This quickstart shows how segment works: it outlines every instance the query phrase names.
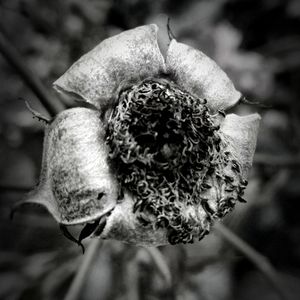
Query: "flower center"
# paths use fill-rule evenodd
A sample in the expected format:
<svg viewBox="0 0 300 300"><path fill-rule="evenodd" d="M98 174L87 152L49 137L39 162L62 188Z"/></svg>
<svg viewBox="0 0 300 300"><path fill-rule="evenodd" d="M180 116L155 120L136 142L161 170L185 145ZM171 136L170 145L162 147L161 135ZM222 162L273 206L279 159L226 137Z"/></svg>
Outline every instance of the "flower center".
<svg viewBox="0 0 300 300"><path fill-rule="evenodd" d="M119 95L119 100L110 117L108 123L106 141L110 148L109 159L116 172L120 185L135 197L134 210L140 223L146 227L153 226L154 229L166 228L170 244L192 242L195 237L201 239L209 230L211 219L225 215L232 208L235 201L242 192L241 183L241 176L233 176L240 173L239 166L225 150L226 146L219 131L218 117L211 115L204 99L200 99L181 89L173 83L162 79L158 80L150 79L139 83L121 91ZM233 188L230 193L232 200L221 191L222 183ZM206 198L207 190L212 190L214 196ZM226 175L223 170L229 165L231 171ZM236 164L236 171L232 173L233 164Z"/></svg>

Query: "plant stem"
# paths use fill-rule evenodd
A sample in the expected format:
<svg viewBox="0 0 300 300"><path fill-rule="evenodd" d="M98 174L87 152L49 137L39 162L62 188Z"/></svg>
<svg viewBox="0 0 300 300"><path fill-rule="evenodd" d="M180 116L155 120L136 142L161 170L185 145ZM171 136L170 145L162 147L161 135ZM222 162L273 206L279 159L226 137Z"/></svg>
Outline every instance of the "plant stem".
<svg viewBox="0 0 300 300"><path fill-rule="evenodd" d="M78 270L64 299L65 300L75 300L80 299L82 289L85 283L85 280L89 271L90 267L94 260L102 243L103 242L99 239L93 239L90 243L84 256L81 264Z"/></svg>
<svg viewBox="0 0 300 300"><path fill-rule="evenodd" d="M224 225L220 223L216 223L214 226L214 230L219 234L229 243L240 252L254 264L262 273L271 284L281 300L288 300L287 294L282 284L282 281L278 273L271 264L267 258L258 252L247 243L244 241L228 228Z"/></svg>
<svg viewBox="0 0 300 300"><path fill-rule="evenodd" d="M259 165L274 167L283 168L299 168L300 166L300 156L298 155L274 155L270 154L256 153L254 157L254 164Z"/></svg>
<svg viewBox="0 0 300 300"><path fill-rule="evenodd" d="M172 282L172 276L170 270L166 261L163 255L160 251L160 250L154 247L145 247L144 249L146 250L152 259L154 265L164 280L165 281L165 285L167 288L171 288Z"/></svg>
<svg viewBox="0 0 300 300"><path fill-rule="evenodd" d="M28 186L21 186L9 184L4 184L0 183L0 192L17 192L21 193L28 192L34 187Z"/></svg>
<svg viewBox="0 0 300 300"><path fill-rule="evenodd" d="M49 92L47 92L43 85L38 78L37 78L32 74L24 63L22 58L19 54L15 48L6 37L3 31L0 27L0 51L9 63L16 69L17 73L21 76L24 81L37 97L48 112L52 116L54 116L65 108L63 106L60 101L56 101L49 96Z"/></svg>

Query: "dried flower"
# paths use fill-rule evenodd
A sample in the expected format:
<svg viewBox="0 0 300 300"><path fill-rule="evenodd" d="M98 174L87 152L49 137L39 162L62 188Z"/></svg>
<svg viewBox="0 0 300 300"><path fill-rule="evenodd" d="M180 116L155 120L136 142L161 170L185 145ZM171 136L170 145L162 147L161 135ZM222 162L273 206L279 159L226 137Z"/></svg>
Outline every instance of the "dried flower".
<svg viewBox="0 0 300 300"><path fill-rule="evenodd" d="M226 110L238 103L241 96L225 73L205 54L173 39L164 58L158 47L156 25L148 25L129 30L105 40L77 61L54 85L57 90L94 106L97 110L82 108L68 110L58 115L46 132L41 184L27 201L43 203L60 223L66 225L90 222L83 231L79 240L87 236L116 239L140 245L155 245L187 243L202 239L209 231L214 220L221 218L233 209L237 201L244 202L242 196L247 183L248 172L252 163L260 117L256 114L243 117L232 114L226 115Z"/></svg>

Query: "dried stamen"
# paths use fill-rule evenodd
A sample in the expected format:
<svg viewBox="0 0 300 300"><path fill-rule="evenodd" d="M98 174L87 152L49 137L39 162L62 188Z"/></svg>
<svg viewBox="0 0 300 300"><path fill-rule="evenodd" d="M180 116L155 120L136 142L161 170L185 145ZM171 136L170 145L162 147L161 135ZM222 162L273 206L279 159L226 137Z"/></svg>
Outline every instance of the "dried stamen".
<svg viewBox="0 0 300 300"><path fill-rule="evenodd" d="M140 83L120 92L118 104L112 113L108 121L106 141L110 148L109 159L116 171L121 187L128 190L135 197L134 212L142 226L157 228L166 228L168 233L168 239L171 244L194 242L194 238L202 239L210 229L210 224L213 219L224 216L241 196L244 188L239 164L226 149L226 145L219 130L218 115L211 115L204 99L200 99L181 89L173 83L163 80L146 80ZM210 195L204 202L204 193Z"/></svg>

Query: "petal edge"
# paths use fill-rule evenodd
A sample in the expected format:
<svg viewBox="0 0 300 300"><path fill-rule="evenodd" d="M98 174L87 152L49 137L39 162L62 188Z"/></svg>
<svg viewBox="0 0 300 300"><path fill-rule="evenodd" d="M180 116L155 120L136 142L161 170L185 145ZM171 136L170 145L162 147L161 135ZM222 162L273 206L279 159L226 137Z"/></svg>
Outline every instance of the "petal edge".
<svg viewBox="0 0 300 300"><path fill-rule="evenodd" d="M164 59L158 47L157 36L158 28L155 24L151 24L128 30L104 40L88 53L84 55L69 68L59 79L54 82L54 87L57 91L80 99L91 103L99 108L109 102L122 82L140 80L155 75L165 70Z"/></svg>
<svg viewBox="0 0 300 300"><path fill-rule="evenodd" d="M250 115L244 116L239 116L234 114L230 114L225 117L224 121L221 126L220 131L222 132L227 143L227 148L235 158L241 165L242 169L242 176L246 178L251 167L256 146L259 124L261 118L259 114L255 113Z"/></svg>
<svg viewBox="0 0 300 300"><path fill-rule="evenodd" d="M239 100L242 94L236 90L232 82L224 71L210 58L200 51L182 43L178 43L174 38L171 42L167 53L166 64L167 71L181 87L201 98L207 99L209 108L214 111L221 110L225 110L235 105Z"/></svg>
<svg viewBox="0 0 300 300"><path fill-rule="evenodd" d="M48 210L58 223L66 225L73 225L95 220L110 211L116 204L118 193L118 185L111 171L107 161L108 150L104 140L104 131L101 125L100 116L100 112L87 108L78 107L66 110L58 114L51 124L46 127L42 167L39 184L37 188L28 194L27 198L19 204L36 203L42 205Z"/></svg>

